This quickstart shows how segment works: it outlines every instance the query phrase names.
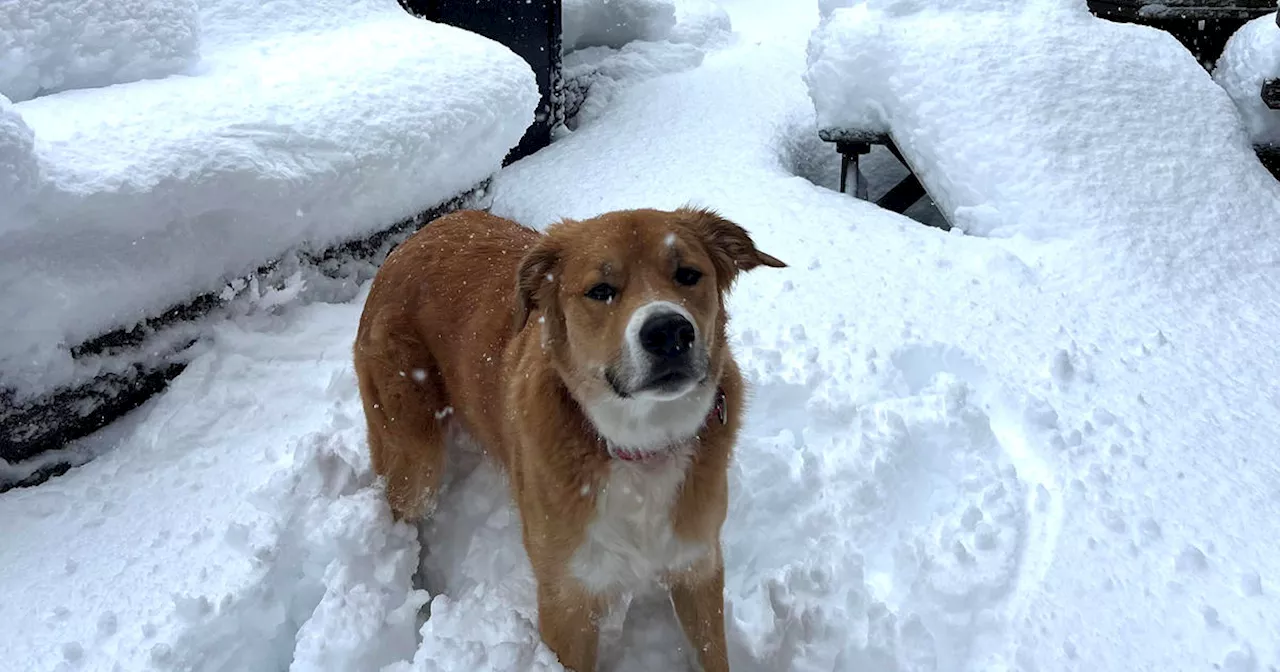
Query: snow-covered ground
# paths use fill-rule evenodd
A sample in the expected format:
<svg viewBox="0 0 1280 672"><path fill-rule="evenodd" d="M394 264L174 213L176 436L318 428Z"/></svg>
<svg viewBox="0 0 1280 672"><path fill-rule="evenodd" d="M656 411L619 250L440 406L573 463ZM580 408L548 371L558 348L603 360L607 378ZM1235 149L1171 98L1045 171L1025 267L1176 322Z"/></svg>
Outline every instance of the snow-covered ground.
<svg viewBox="0 0 1280 672"><path fill-rule="evenodd" d="M1131 82L1133 115L1094 126L1089 140L1114 168L1129 150L1133 175L1115 175L1117 188L1145 188L1151 201L1073 195L1113 209L1074 208L1051 230L1006 217L1005 239L943 233L826 189L837 164L832 149L815 140L816 118L804 77L818 8L761 0L726 0L736 37L692 69L620 86L592 118L549 148L502 172L493 186L494 211L533 224L631 206L671 207L689 201L716 207L752 231L760 247L790 263L789 270L746 274L732 298L734 347L752 386L750 411L732 470L731 510L725 530L729 647L734 670L1268 670L1280 663L1280 400L1274 382L1280 374L1280 191L1241 146L1145 155L1155 142L1133 117L1145 109L1163 130L1166 100L1144 98L1148 82ZM393 524L370 472L349 352L360 299L245 317L220 327L211 345L163 395L79 447L102 456L43 486L0 494L0 650L17 670L388 670L392 672L559 669L535 633L532 581L502 478L461 450L440 514L421 530ZM1090 167L1034 164L1045 138L1014 116L1008 138L980 126L995 123L950 97L935 107L885 104L885 124L945 125L927 110L959 111L954 129L986 149L948 167L950 180L995 175L1019 160L1054 180L1045 193L1069 201L1062 189ZM605 652L608 670L673 670L683 641L663 606L641 596L624 622L609 622ZM1161 67L1192 84L1179 104L1203 113L1207 138L1244 137L1243 124L1188 57ZM1051 73L1059 55L1025 46L1016 66ZM1134 48L1168 54L1166 37L1125 27ZM419 555L431 595L429 620L419 624L414 612L430 597L410 588ZM1035 207L1001 201L997 191L989 208L1033 218ZM909 3L895 3L893 21L918 21ZM1000 83L1002 74L976 69L971 84ZM1067 22L1068 37L1107 36Z"/></svg>

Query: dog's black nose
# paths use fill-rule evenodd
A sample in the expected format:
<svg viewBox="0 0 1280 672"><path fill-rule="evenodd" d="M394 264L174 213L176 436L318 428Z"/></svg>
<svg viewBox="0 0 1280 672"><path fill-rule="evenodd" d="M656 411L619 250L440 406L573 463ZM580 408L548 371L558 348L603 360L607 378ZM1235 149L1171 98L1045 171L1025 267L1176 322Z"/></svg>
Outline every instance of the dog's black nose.
<svg viewBox="0 0 1280 672"><path fill-rule="evenodd" d="M639 338L642 347L647 352L661 358L673 358L681 356L689 351L696 338L696 332L693 324L682 315L675 313L666 313L649 318L640 329Z"/></svg>

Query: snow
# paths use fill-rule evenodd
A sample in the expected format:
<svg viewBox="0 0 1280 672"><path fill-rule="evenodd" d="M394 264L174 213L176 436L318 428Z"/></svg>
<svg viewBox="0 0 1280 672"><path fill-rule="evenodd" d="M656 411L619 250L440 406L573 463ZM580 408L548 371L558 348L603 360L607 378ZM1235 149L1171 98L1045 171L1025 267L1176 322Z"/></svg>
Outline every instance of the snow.
<svg viewBox="0 0 1280 672"><path fill-rule="evenodd" d="M714 0L563 0L562 5L562 50L567 54L580 50L598 47L620 49L634 42L703 43L720 31L728 29L728 15Z"/></svg>
<svg viewBox="0 0 1280 672"><path fill-rule="evenodd" d="M198 60L199 45L197 0L8 0L0 11L0 93L15 102L70 89L99 87L180 73Z"/></svg>
<svg viewBox="0 0 1280 672"><path fill-rule="evenodd" d="M95 373L72 365L68 349L86 339L136 323L223 285L300 246L317 249L378 231L476 186L495 172L533 118L538 93L530 67L506 48L474 34L410 17L392 0L314 3L206 0L202 10L204 52L192 74L57 94L0 108L0 156L25 168L18 178L32 197L20 215L0 220L0 324L0 385L32 395Z"/></svg>
<svg viewBox="0 0 1280 672"><path fill-rule="evenodd" d="M930 189L971 176L992 212L1026 213L1036 206L1012 200L1034 193L1059 205L1053 235L1030 235L1037 221L1010 219L1019 236L983 237L937 231L826 188L839 164L831 147L813 141L818 125L806 81L807 45L819 13L764 0L726 2L738 38L689 70L631 81L578 130L497 176L493 210L536 225L628 206L711 205L750 230L759 246L790 265L745 273L730 301L732 341L752 393L731 473L730 511L723 534L729 650L734 670L1265 670L1280 664L1280 516L1275 515L1280 439L1280 243L1275 236L1277 185L1259 179L1231 104L1194 63L1151 31L990 11L950 14L947 34L916 32L922 54L900 49L904 63L934 55L938 74L889 69L884 121L906 138L925 138L943 122L970 144L914 145L916 155L950 161ZM532 577L503 477L461 445L436 516L420 530L392 523L369 466L349 350L361 304L358 300L249 315L221 326L209 346L162 396L78 447L101 456L42 486L0 494L0 623L0 648L18 669L202 668L389 671L560 670L537 636ZM605 621L604 670L681 669L684 643L666 604L638 594L628 614ZM976 57L1011 46L1002 62L1046 77L1016 90L1059 106L1063 133L1080 131L1075 115L1097 122L1084 138L1098 165L1068 153L1046 166L1047 138L997 97L1013 90L1009 76ZM1152 85L1144 68L1129 80L1101 67L1064 79L1063 51L1092 50L1086 38L1111 47L1120 66L1138 68L1137 52L1153 55L1169 83ZM1086 94L1085 73L1126 91L1134 114L1098 115L1091 98L1066 98L1058 85ZM1183 105L1205 121L1157 153L1151 137L1188 123L1183 111L1166 109L1165 87L1184 86ZM960 83L937 98L908 98L898 85L948 72ZM994 174L1016 160L1048 183L1041 192L1016 179L1008 191L990 191ZM424 595L411 587L418 552L431 610L424 624L411 617ZM885 35L911 36L901 24L927 18L902 11L883 19ZM1148 201L1121 200L1120 188L1140 187ZM1098 186L1093 171L1112 170L1117 187ZM958 39L970 40L972 65L955 53ZM1012 23L993 38L971 29ZM978 112L995 104L996 127ZM1211 154L1203 143L1234 140Z"/></svg>
<svg viewBox="0 0 1280 672"><path fill-rule="evenodd" d="M33 151L34 143L34 134L15 110L10 100L0 94L0 214L7 220L18 217L19 210L30 198L40 177L40 168Z"/></svg>
<svg viewBox="0 0 1280 672"><path fill-rule="evenodd" d="M1227 91L1238 107L1242 118L1255 143L1261 145L1280 145L1280 111L1267 108L1260 95L1263 82L1280 77L1280 28L1273 13L1255 19L1245 24L1228 42L1214 71L1214 80Z"/></svg>
<svg viewBox="0 0 1280 672"><path fill-rule="evenodd" d="M571 51L566 41L562 65L566 103L566 126L571 130L590 121L608 106L614 95L633 83L661 75L687 70L700 64L708 49L723 45L730 38L731 22L722 7L709 0L680 0L673 7L675 25L643 34L633 31L609 42L610 46L575 46ZM597 12L616 3L582 5ZM565 14L565 21L575 21L574 10L570 7ZM571 35L575 30L571 25L564 30ZM635 27L637 23L633 21L620 26Z"/></svg>
<svg viewBox="0 0 1280 672"><path fill-rule="evenodd" d="M1098 231L1122 236L1168 225L1192 206L1191 219L1209 241L1222 218L1240 218L1240 204L1277 191L1275 182L1258 163L1230 98L1202 71L1188 66L1195 59L1168 34L1148 27L1114 23L1091 17L1076 0L1044 0L1003 10L996 0L971 0L909 11L896 2L836 10L811 40L806 78L821 127L889 130L942 211L959 227L973 234L1042 238L1060 236L1087 217L1106 222ZM1274 206L1256 226L1280 217Z"/></svg>
<svg viewBox="0 0 1280 672"><path fill-rule="evenodd" d="M651 41L665 39L676 24L676 9L675 0L563 0L561 4L562 18L562 48L566 53L581 48L602 46L620 48L629 42L638 40Z"/></svg>

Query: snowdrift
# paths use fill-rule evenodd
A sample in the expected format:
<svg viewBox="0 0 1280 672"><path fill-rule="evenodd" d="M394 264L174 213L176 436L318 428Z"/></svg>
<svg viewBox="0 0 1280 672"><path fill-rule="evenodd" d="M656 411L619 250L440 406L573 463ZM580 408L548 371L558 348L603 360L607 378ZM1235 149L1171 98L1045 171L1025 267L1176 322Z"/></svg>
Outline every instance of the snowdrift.
<svg viewBox="0 0 1280 672"><path fill-rule="evenodd" d="M1227 91L1238 107L1247 129L1256 144L1280 146L1280 110L1268 109L1259 95L1264 81L1280 78L1280 27L1275 13L1252 20L1243 26L1228 42L1214 71L1214 80Z"/></svg>
<svg viewBox="0 0 1280 672"><path fill-rule="evenodd" d="M199 57L199 14L195 0L11 0L0 13L0 94L16 102L69 89L94 88L180 73L196 63Z"/></svg>
<svg viewBox="0 0 1280 672"><path fill-rule="evenodd" d="M495 172L533 118L538 95L530 67L504 47L471 33L412 18L392 0L258 2L253 0L206 0L200 6L200 59L175 75L41 96L24 102L0 101L0 166L13 167L0 181L5 200L0 237L0 387L15 390L21 398L92 378L102 371L72 364L70 348L103 332L130 327L205 292L219 293L228 283L301 246L315 251L379 231L475 187ZM0 12L0 25L75 4L77 18L103 4L113 8L103 16L133 12L136 28L170 25L163 12L185 3L46 3L20 0L13 11ZM135 32L104 32L89 24L66 34L37 34L39 43L81 35L97 49L109 41L131 59ZM108 67L94 83L107 85L143 71ZM48 79L29 64L21 77ZM104 61L84 55L67 62Z"/></svg>
<svg viewBox="0 0 1280 672"><path fill-rule="evenodd" d="M1103 228L1155 230L1192 213L1206 223L1234 215L1241 204L1278 193L1276 183L1257 160L1234 103L1171 35L1149 27L1110 22L1090 16L1083 2L1060 0L1011 3L994 0L959 1L915 6L897 2L876 2L835 10L812 35L806 79L820 128L856 128L890 133L935 202L953 224L972 234L1042 238L1062 236L1085 220L1103 222ZM1264 213L1270 221L1280 221L1280 210L1272 204Z"/></svg>

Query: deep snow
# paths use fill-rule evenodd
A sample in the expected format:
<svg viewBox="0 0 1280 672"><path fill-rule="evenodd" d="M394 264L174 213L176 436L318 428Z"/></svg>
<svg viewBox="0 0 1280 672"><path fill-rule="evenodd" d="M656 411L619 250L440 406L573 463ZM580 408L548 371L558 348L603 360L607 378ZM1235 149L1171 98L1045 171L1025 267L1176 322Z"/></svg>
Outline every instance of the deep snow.
<svg viewBox="0 0 1280 672"><path fill-rule="evenodd" d="M1260 93L1263 81L1280 78L1280 30L1274 13L1254 19L1247 23L1228 41L1214 71L1214 78L1229 94L1236 103L1254 141L1258 144L1280 145L1280 110L1271 110L1263 103Z"/></svg>
<svg viewBox="0 0 1280 672"><path fill-rule="evenodd" d="M8 0L0 11L0 95L19 101L70 89L98 87L177 74L198 61L200 19L196 0Z"/></svg>
<svg viewBox="0 0 1280 672"><path fill-rule="evenodd" d="M670 207L691 201L720 208L791 268L746 274L731 299L733 344L752 386L750 410L731 475L731 509L725 532L730 650L735 670L1265 670L1280 664L1278 467L1280 318L1276 194L1233 149L1222 151L1211 173L1259 187L1218 192L1189 184L1162 224L1081 213L1049 237L1000 239L941 233L820 186L835 166L832 148L813 141L816 119L803 77L817 12L760 0L726 2L738 38L691 70L634 83L555 145L502 172L494 186L494 212L534 224L632 206ZM461 450L439 515L420 532L392 523L371 476L349 355L359 300L247 317L221 327L212 345L164 395L84 444L103 456L41 487L0 494L0 624L0 648L22 669L258 669L522 670L558 668L534 630L532 581L519 541L518 519L498 474ZM639 597L625 623L610 621L604 654L614 670L672 669L682 643L664 606ZM409 589L420 537L427 585L437 594L418 640L411 612L424 596ZM990 135L985 146L1000 161L1027 154L1023 136ZM1124 147L1139 125L1129 122L1095 129L1098 147ZM1200 87L1183 103L1220 119L1222 95ZM1166 157L1171 175L1190 175L1179 156ZM983 116L970 110L956 129L970 132ZM917 106L887 107L889 126Z"/></svg>
<svg viewBox="0 0 1280 672"><path fill-rule="evenodd" d="M1123 240L1178 222L1187 247L1176 256L1216 243L1222 219L1254 227L1260 236L1280 219L1280 184L1259 164L1231 99L1171 35L1146 27L1096 19L1078 0L1034 0L1023 3L975 0L915 4L877 0L856 7L836 10L811 39L805 76L821 127L887 129L951 222L969 233L1030 238L1071 237L1082 227ZM1252 84L1255 99L1261 87L1260 79Z"/></svg>
<svg viewBox="0 0 1280 672"><path fill-rule="evenodd" d="M531 67L507 48L475 34L410 17L394 0L276 0L203 0L200 11L202 48L199 62L183 74L98 88L66 91L9 106L0 100L0 166L17 165L17 180L0 178L0 195L18 190L22 199L0 209L0 386L29 397L95 376L104 362L73 362L69 348L114 329L129 328L205 292L218 293L231 282L298 247L316 250L382 230L471 189L492 175L533 119L538 95Z"/></svg>
<svg viewBox="0 0 1280 672"><path fill-rule="evenodd" d="M562 0L562 48L567 52L582 48L597 47L620 48L632 41L657 41L665 38L676 24L676 2L672 0L629 0L602 2L598 0Z"/></svg>

